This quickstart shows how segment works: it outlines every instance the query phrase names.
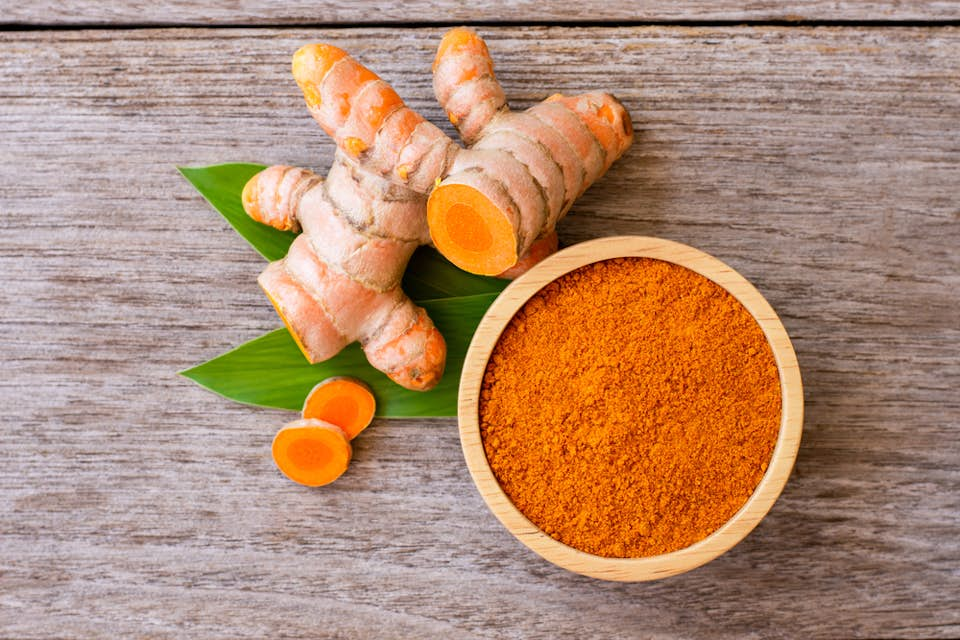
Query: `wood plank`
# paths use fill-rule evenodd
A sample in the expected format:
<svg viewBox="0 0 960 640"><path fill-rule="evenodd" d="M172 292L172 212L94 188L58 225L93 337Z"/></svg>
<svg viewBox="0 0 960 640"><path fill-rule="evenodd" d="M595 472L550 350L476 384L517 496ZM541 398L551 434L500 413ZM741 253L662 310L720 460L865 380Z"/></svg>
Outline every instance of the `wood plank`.
<svg viewBox="0 0 960 640"><path fill-rule="evenodd" d="M314 2L306 0L291 0L281 3L267 3L250 0L217 0L199 3L188 0L166 0L105 3L94 0L12 2L8 0L0 12L0 22L22 25L232 25L265 26L322 24L326 25L438 23L449 24L519 22L561 23L596 22L637 22L786 21L954 21L960 19L960 0L839 0L791 0L787 2L760 0L749 2L694 0L659 2L648 0L593 3L589 6L558 0L523 0L512 2L461 3L453 0L392 2L381 0L359 3Z"/></svg>
<svg viewBox="0 0 960 640"><path fill-rule="evenodd" d="M0 439L0 637L199 637L590 637L957 637L960 631L960 297L960 29L669 28L484 29L509 96L521 107L554 92L606 87L621 96L637 121L638 143L577 205L560 232L565 243L614 234L650 234L688 243L721 258L752 280L777 309L794 341L806 385L806 428L795 473L769 517L732 552L691 573L652 584L606 584L569 574L543 562L513 539L485 508L466 472L453 421L376 421L359 440L348 475L324 491L307 491L280 478L269 458L269 441L288 413L238 406L204 392L173 373L278 324L254 282L262 262L175 173L174 165L246 160L326 167L333 147L306 114L288 70L290 53L307 40L329 40L356 53L435 123L443 119L431 96L430 59L441 30L160 30L3 33L0 45L0 265L9 277L0 291L0 404L6 409Z"/></svg>

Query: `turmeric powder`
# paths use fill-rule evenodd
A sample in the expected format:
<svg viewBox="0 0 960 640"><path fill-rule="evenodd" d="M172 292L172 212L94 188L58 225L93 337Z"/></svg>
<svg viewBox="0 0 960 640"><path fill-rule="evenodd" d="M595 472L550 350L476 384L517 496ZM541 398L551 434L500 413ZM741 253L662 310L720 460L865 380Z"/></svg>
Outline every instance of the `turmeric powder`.
<svg viewBox="0 0 960 640"><path fill-rule="evenodd" d="M546 534L582 551L605 557L644 557L683 549L715 532L741 508L763 477L777 440L781 416L781 396L777 365L761 327L733 296L708 279L678 265L642 257L601 261L575 270L549 284L526 303L503 332L488 362L480 397L481 433L487 459L503 490L522 513Z"/></svg>

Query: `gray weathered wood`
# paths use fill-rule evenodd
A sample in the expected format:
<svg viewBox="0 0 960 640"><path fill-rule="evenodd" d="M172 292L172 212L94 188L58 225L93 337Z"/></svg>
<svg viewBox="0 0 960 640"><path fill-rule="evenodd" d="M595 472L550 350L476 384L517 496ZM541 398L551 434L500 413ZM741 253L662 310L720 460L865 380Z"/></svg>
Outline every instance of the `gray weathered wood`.
<svg viewBox="0 0 960 640"><path fill-rule="evenodd" d="M452 0L374 0L370 2L341 2L302 0L267 2L263 0L216 0L208 2L189 0L169 0L110 2L95 0L36 0L29 2L2 0L0 4L0 22L39 25L257 25L416 23L528 22L532 21L574 23L586 21L624 22L785 21L935 21L960 19L960 2L956 0L792 0L785 2L774 0L755 0L751 2L696 0L679 0L672 2L618 0L585 4L560 0L489 1L469 3Z"/></svg>
<svg viewBox="0 0 960 640"><path fill-rule="evenodd" d="M349 474L329 488L311 492L281 478L268 458L271 435L292 414L243 407L210 395L173 373L278 324L254 282L262 262L174 171L173 165L245 160L326 166L333 147L306 114L288 70L290 53L308 40L329 40L356 53L436 123L443 119L431 96L429 65L440 30L171 30L0 33L0 266L8 276L0 292L0 406L0 636L20 638L176 637L485 638L861 637L914 638L960 636L960 137L960 29L645 28L484 29L509 94L520 107L555 92L605 87L622 97L636 119L637 145L577 205L560 233L566 243L612 234L646 234L676 239L712 253L751 279L777 309L793 338L804 376L807 420L796 472L768 518L735 550L692 573L652 584L605 584L563 572L523 548L487 512L465 470L453 421L378 421L359 438Z"/></svg>

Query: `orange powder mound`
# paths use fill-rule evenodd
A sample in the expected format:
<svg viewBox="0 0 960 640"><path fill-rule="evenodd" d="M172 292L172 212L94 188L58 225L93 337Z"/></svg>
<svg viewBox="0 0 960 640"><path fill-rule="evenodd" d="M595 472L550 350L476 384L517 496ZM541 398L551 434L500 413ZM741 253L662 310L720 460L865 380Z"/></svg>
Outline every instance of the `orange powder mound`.
<svg viewBox="0 0 960 640"><path fill-rule="evenodd" d="M710 535L741 509L764 475L777 440L781 418L781 393L774 355L759 325L732 295L699 274L674 264L645 258L624 258L589 264L554 281L532 297L507 326L492 354L484 376L480 402L481 433L487 458L502 488L519 510L546 534L579 550L606 557L643 557L682 549Z"/></svg>

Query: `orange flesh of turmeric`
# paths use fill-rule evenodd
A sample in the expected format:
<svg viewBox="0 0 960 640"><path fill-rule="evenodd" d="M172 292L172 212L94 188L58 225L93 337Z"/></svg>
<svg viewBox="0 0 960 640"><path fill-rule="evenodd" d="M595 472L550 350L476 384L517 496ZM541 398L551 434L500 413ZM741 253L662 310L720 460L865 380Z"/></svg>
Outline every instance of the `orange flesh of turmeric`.
<svg viewBox="0 0 960 640"><path fill-rule="evenodd" d="M352 378L343 377L327 379L316 385L306 398L302 413L303 419L318 419L335 425L341 428L350 440L354 438L369 425L375 414L375 398L367 385L360 381Z"/></svg>
<svg viewBox="0 0 960 640"><path fill-rule="evenodd" d="M452 242L465 249L472 252L480 252L487 251L493 243L493 238L488 226L475 208L463 203L456 203L445 213L446 231Z"/></svg>
<svg viewBox="0 0 960 640"><path fill-rule="evenodd" d="M505 213L480 192L472 187L460 184L448 184L437 187L429 198L427 215L432 239L438 250L456 265L472 273L488 275L496 275L513 266L517 261L517 245L515 232Z"/></svg>
<svg viewBox="0 0 960 640"><path fill-rule="evenodd" d="M283 312L280 305L268 291L264 290L264 292L280 318L283 322L290 335L301 352L308 361L312 362L312 359L309 350L306 348L301 339L298 332L294 330L294 329Z"/></svg>
<svg viewBox="0 0 960 640"><path fill-rule="evenodd" d="M291 480L300 484L313 487L329 484L345 473L353 453L346 435L340 428L332 424L319 420L310 419L296 421L281 429L274 438L272 449L273 459L280 471Z"/></svg>
<svg viewBox="0 0 960 640"><path fill-rule="evenodd" d="M242 192L242 201L244 209L251 217L259 222L262 220L257 194L258 181L254 179L249 179L245 185Z"/></svg>

